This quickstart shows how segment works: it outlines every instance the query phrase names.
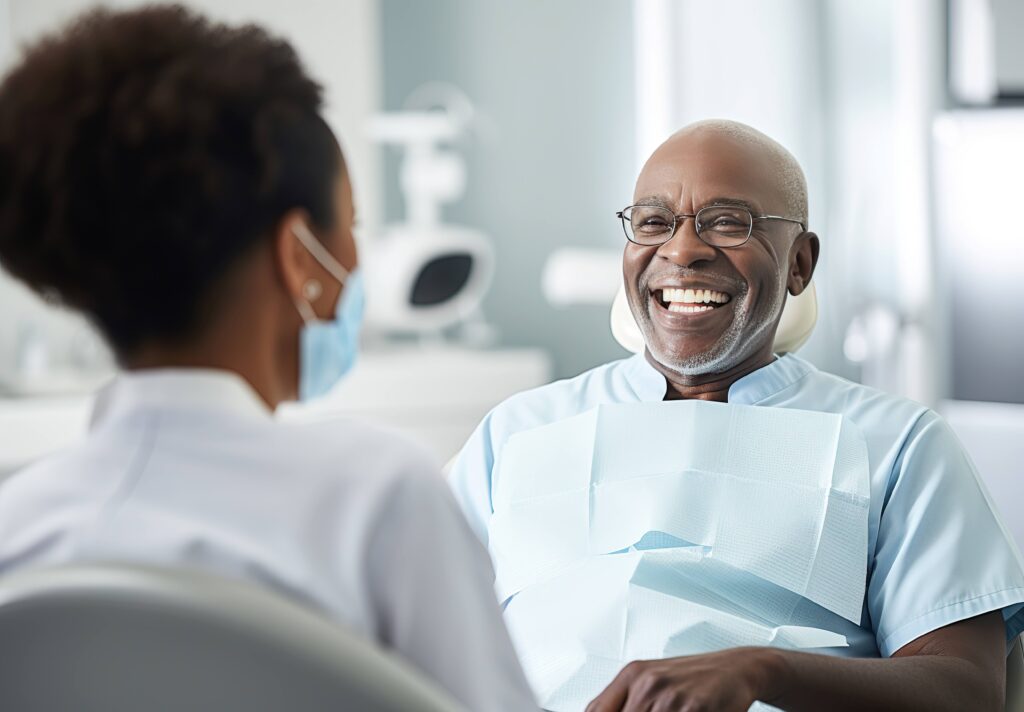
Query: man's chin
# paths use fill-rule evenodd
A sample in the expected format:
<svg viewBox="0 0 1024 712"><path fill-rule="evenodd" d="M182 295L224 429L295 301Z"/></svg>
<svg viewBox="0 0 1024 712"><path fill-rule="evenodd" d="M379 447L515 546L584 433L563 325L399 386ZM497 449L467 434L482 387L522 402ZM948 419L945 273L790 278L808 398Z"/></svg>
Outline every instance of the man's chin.
<svg viewBox="0 0 1024 712"><path fill-rule="evenodd" d="M678 334L672 334L670 338L661 338L665 335L652 324L647 324L648 331L645 335L647 350L651 357L666 369L681 376L700 376L728 371L736 366L743 360L745 351L735 333L739 329L727 329L722 333L711 336L704 334L696 334L681 338Z"/></svg>
<svg viewBox="0 0 1024 712"><path fill-rule="evenodd" d="M748 332L750 324L738 298L734 304L726 305L695 316L685 314L683 318L649 302L643 330L648 351L654 359L665 368L682 376L701 376L718 373L724 373L739 365L748 354L749 349L743 347L752 341L743 337L744 332Z"/></svg>
<svg viewBox="0 0 1024 712"><path fill-rule="evenodd" d="M682 354L670 352L666 353L656 347L648 346L648 354L666 370L684 377L700 376L723 372L729 369L728 359L712 351Z"/></svg>
<svg viewBox="0 0 1024 712"><path fill-rule="evenodd" d="M723 356L727 346L727 330L713 334L705 332L688 333L666 332L653 323L648 323L645 335L645 341L651 354L661 363L672 368L696 368L703 364L714 362Z"/></svg>

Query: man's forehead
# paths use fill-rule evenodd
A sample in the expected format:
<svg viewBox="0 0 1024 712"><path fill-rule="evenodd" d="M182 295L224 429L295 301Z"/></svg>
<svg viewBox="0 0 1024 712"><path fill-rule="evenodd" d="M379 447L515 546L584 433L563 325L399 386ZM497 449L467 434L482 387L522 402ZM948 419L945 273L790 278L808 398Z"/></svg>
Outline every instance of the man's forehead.
<svg viewBox="0 0 1024 712"><path fill-rule="evenodd" d="M723 202L759 209L784 200L784 194L780 189L778 172L772 169L772 157L759 147L738 142L728 137L699 135L674 137L658 148L645 165L638 178L633 201L638 204L663 204L667 207L679 208L680 204Z"/></svg>
<svg viewBox="0 0 1024 712"><path fill-rule="evenodd" d="M633 202L640 205L656 205L673 209L696 209L713 204L735 205L758 211L784 202L784 196L778 189L777 182L771 174L749 168L735 171L721 170L695 170L690 165L665 171L643 173L637 182Z"/></svg>

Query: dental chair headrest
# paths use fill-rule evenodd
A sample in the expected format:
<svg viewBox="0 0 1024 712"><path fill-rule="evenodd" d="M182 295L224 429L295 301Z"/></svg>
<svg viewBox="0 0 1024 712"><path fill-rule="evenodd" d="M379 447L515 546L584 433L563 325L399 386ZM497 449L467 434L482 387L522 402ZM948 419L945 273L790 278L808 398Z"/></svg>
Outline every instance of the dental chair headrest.
<svg viewBox="0 0 1024 712"><path fill-rule="evenodd" d="M775 338L774 351L779 354L795 352L805 343L812 333L817 320L818 312L815 286L813 281L799 296L788 295ZM610 323L613 336L620 345L633 353L641 353L645 346L642 334L630 310L624 289L621 285L613 302L610 317Z"/></svg>

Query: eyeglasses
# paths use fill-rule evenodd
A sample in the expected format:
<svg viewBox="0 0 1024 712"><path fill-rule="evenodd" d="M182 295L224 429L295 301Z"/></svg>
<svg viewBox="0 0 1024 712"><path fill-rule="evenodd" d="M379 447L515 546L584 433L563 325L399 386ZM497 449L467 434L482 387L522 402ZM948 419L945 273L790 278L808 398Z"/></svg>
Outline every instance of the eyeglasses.
<svg viewBox="0 0 1024 712"><path fill-rule="evenodd" d="M698 210L696 214L675 214L669 209L657 206L632 205L615 214L621 221L627 239L636 244L646 246L657 246L669 241L675 233L679 225L688 218L695 218L695 232L701 240L709 245L724 248L741 246L749 239L754 221L763 220L782 220L800 225L802 230L806 229L801 221L774 215L753 216L748 209L741 206L723 205L711 205Z"/></svg>

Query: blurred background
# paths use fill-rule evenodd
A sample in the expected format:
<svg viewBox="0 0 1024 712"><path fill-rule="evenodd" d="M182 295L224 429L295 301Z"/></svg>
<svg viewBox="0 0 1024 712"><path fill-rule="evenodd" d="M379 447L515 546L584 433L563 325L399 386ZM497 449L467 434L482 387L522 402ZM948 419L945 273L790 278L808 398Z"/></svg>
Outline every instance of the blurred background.
<svg viewBox="0 0 1024 712"><path fill-rule="evenodd" d="M648 154L675 129L697 119L723 117L747 122L787 145L802 163L809 181L812 227L823 239L816 279L821 309L817 328L799 354L824 370L924 402L942 411L956 427L1005 513L1024 493L1024 231L1019 210L1024 141L1024 4L1017 0L633 0L517 0L290 0L196 0L188 4L222 21L255 21L290 39L327 91L328 115L348 155L359 208L361 249L367 266L370 310L365 352L355 372L330 397L309 407L289 407L282 417L313 418L351 412L401 428L426 441L442 462L450 458L485 412L509 394L628 355L612 338L607 321L624 240L615 212L629 203L636 174ZM30 294L0 270L0 476L82 435L92 394L113 373L110 358L88 323ZM15 60L21 47L92 4L83 0L0 0L0 69ZM1024 542L1024 522L1010 517L1019 542Z"/></svg>

